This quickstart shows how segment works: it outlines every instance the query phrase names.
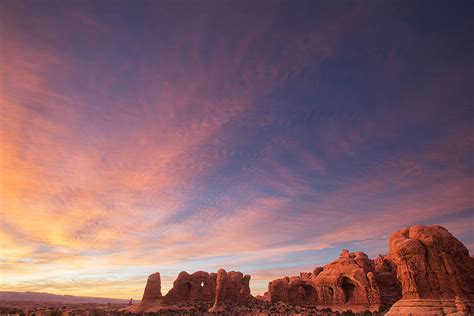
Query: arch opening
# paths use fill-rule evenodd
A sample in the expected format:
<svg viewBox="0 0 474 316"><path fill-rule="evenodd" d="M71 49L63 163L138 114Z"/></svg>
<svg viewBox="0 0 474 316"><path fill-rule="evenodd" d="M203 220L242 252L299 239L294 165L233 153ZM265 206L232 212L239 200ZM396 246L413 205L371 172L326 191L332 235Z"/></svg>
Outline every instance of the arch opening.
<svg viewBox="0 0 474 316"><path fill-rule="evenodd" d="M182 295L187 299L189 299L191 296L192 284L189 282L187 282L183 284L182 291Z"/></svg>
<svg viewBox="0 0 474 316"><path fill-rule="evenodd" d="M306 304L311 303L315 303L317 295L316 290L314 287L308 284L300 283L295 294L291 293L290 296L295 296L298 302Z"/></svg>
<svg viewBox="0 0 474 316"><path fill-rule="evenodd" d="M347 303L351 301L353 299L354 293L356 286L353 281L346 277L344 277L343 281L342 279L341 287L344 293L344 302Z"/></svg>

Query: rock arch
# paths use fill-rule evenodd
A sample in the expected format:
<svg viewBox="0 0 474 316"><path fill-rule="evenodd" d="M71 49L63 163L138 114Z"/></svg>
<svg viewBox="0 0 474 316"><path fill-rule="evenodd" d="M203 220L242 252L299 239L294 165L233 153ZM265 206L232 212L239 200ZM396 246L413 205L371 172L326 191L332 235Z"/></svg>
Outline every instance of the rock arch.
<svg viewBox="0 0 474 316"><path fill-rule="evenodd" d="M344 294L343 301L344 299L344 303L350 303L352 300L353 299L355 290L357 286L355 282L346 276L342 278L341 283L341 288Z"/></svg>

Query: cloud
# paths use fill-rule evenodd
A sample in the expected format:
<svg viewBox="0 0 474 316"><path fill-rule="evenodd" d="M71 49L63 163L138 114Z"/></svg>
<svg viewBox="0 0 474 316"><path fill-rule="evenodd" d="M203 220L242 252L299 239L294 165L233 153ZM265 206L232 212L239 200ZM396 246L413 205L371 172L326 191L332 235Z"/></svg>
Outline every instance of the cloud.
<svg viewBox="0 0 474 316"><path fill-rule="evenodd" d="M419 77L409 73L414 62L398 51L393 34L401 30L400 45L413 44L410 28L393 13L382 23L379 8L367 5L297 8L284 5L221 4L211 10L154 3L128 4L109 15L101 4L79 5L74 9L58 4L45 11L34 4L3 2L1 6L3 28L0 93L0 203L2 289L48 291L56 293L139 298L148 273L162 271L166 291L180 270L216 270L221 267L251 273L254 294L263 292L269 279L309 270L332 260L343 247L354 247L374 254L385 251L388 233L414 223L438 222L454 232L472 251L473 237L463 220L472 209L472 171L473 133L465 103L467 72L457 63L418 65ZM390 35L384 37L370 26L375 22ZM401 82L414 80L409 89Z"/></svg>

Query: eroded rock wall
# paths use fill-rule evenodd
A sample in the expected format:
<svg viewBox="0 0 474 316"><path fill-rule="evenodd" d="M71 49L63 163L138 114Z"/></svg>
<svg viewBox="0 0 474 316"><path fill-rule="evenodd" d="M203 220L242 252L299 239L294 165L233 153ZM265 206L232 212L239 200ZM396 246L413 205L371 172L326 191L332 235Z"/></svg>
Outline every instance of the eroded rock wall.
<svg viewBox="0 0 474 316"><path fill-rule="evenodd" d="M216 287L216 274L202 271L198 271L191 274L183 271L179 273L177 279L173 282L173 286L165 296L164 298L164 302L169 304L173 303L191 301L195 302L198 301L213 301L215 297Z"/></svg>
<svg viewBox="0 0 474 316"><path fill-rule="evenodd" d="M268 294L269 300L273 302L278 302L278 301L302 305L316 305L316 290L311 279L311 273L301 273L300 276L286 277L274 280L269 283Z"/></svg>
<svg viewBox="0 0 474 316"><path fill-rule="evenodd" d="M380 310L381 300L380 290L375 275L375 265L373 261L369 259L365 253L361 252L351 253L347 250L343 250L338 259L331 263L325 266L323 270L313 280L316 290L316 304L323 308L329 308L334 311L344 311L351 310L355 312L367 310L374 311Z"/></svg>
<svg viewBox="0 0 474 316"><path fill-rule="evenodd" d="M402 294L401 285L397 277L397 268L395 262L388 256L379 255L374 261L375 267L375 277L380 291L381 303L381 310L385 310L388 308L401 298Z"/></svg>
<svg viewBox="0 0 474 316"><path fill-rule="evenodd" d="M243 304L250 303L254 299L251 294L249 284L251 276L249 275L244 275L240 272L231 271L227 273L224 269L220 269L217 274L216 283L216 293L213 307L208 311L213 312L223 312L227 303L238 303Z"/></svg>
<svg viewBox="0 0 474 316"><path fill-rule="evenodd" d="M316 267L312 273L300 273L300 276L286 277L274 280L269 283L268 294L269 300L273 302L279 301L292 304L307 305L315 305L320 309L328 308L334 311L346 311L350 310L354 312L370 310L375 311L388 307L401 297L401 288L396 276L396 269L394 264L388 257L381 257L376 260L370 260L364 252L351 253L344 249L338 259L324 267Z"/></svg>
<svg viewBox="0 0 474 316"><path fill-rule="evenodd" d="M466 247L443 227L436 225L427 226L421 225L416 225L396 232L391 235L389 243L390 256L397 266L397 274L402 286L402 299L395 303L387 315L405 315L409 313L429 315L442 314L466 314L474 313L474 259L470 256Z"/></svg>
<svg viewBox="0 0 474 316"><path fill-rule="evenodd" d="M143 296L142 301L153 301L162 297L161 290L161 277L159 272L157 272L152 274L148 277L146 285Z"/></svg>

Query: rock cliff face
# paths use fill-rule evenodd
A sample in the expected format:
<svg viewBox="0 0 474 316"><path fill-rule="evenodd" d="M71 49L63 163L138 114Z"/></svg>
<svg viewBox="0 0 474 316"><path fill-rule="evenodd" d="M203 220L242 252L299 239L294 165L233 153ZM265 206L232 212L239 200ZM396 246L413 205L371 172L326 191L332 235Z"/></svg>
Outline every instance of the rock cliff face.
<svg viewBox="0 0 474 316"><path fill-rule="evenodd" d="M379 255L374 261L375 267L375 277L380 291L381 303L381 309L385 310L392 305L401 298L402 294L401 289L401 285L397 277L397 268L394 261L388 256Z"/></svg>
<svg viewBox="0 0 474 316"><path fill-rule="evenodd" d="M158 272L151 274L148 278L144 292L143 296L142 301L154 301L162 297L161 290L161 279L160 274L161 273Z"/></svg>
<svg viewBox="0 0 474 316"><path fill-rule="evenodd" d="M202 271L195 272L192 274L182 271L173 283L173 288L164 296L164 302L169 304L173 303L189 301L213 301L215 297L216 285L216 273L209 273Z"/></svg>
<svg viewBox="0 0 474 316"><path fill-rule="evenodd" d="M279 301L302 305L316 305L316 290L311 279L311 273L301 273L300 276L287 277L270 281L268 290L270 301L275 302Z"/></svg>
<svg viewBox="0 0 474 316"><path fill-rule="evenodd" d="M329 308L335 311L340 311L351 310L355 312L367 310L376 311L380 308L381 302L380 290L375 277L375 265L373 261L369 259L365 253L361 252L351 253L347 250L343 250L339 258L335 261L325 266L323 270L313 279L316 289L316 303L323 308Z"/></svg>
<svg viewBox="0 0 474 316"><path fill-rule="evenodd" d="M345 249L338 259L324 267L316 267L312 273L300 273L300 276L288 277L274 280L269 283L268 294L270 301L275 302L279 301L293 304L306 305L315 305L319 308L328 308L334 311L351 311L356 312L369 310L376 311L392 304L401 297L401 288L396 276L396 269L394 264L388 257L381 257L376 260L370 260L364 252L351 253Z"/></svg>
<svg viewBox="0 0 474 316"><path fill-rule="evenodd" d="M208 311L213 312L221 312L225 311L225 306L228 302L245 304L250 302L254 299L251 294L249 284L251 276L249 275L244 275L240 272L231 271L227 273L224 269L220 269L217 274L216 285L216 293L213 307Z"/></svg>
<svg viewBox="0 0 474 316"><path fill-rule="evenodd" d="M462 315L474 312L474 259L470 257L467 248L444 228L436 225L428 226L417 225L399 231L392 234L389 243L390 256L394 261L397 267L397 274L402 286L402 299L394 304L387 315L418 315L457 314Z"/></svg>

